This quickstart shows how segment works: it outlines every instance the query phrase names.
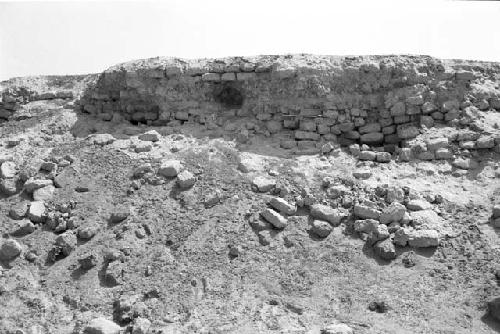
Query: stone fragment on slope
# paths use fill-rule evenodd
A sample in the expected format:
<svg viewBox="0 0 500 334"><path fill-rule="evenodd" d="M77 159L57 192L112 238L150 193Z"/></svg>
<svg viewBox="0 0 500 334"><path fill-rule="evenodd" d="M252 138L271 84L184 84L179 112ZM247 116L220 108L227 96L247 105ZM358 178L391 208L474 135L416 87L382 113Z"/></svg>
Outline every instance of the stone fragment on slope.
<svg viewBox="0 0 500 334"><path fill-rule="evenodd" d="M26 201L22 201L17 203L12 206L11 207L9 211L9 217L13 219L17 220L21 219L25 217L28 211L28 204Z"/></svg>
<svg viewBox="0 0 500 334"><path fill-rule="evenodd" d="M286 227L288 223L286 217L285 219L282 215L275 211L271 209L266 209L261 212L261 216L268 222L278 229L282 229Z"/></svg>
<svg viewBox="0 0 500 334"><path fill-rule="evenodd" d="M258 192L267 192L272 190L276 185L276 180L263 176L256 176L252 181L252 185L256 188Z"/></svg>
<svg viewBox="0 0 500 334"><path fill-rule="evenodd" d="M424 210L432 209L432 205L428 202L426 200L420 199L413 199L408 202L406 206L409 210L413 211L417 211Z"/></svg>
<svg viewBox="0 0 500 334"><path fill-rule="evenodd" d="M293 215L295 214L297 209L296 206L289 203L285 200L281 198L277 197L273 197L269 202L270 205L275 209L281 213L282 213L286 215Z"/></svg>
<svg viewBox="0 0 500 334"><path fill-rule="evenodd" d="M380 211L374 208L364 205L359 205L359 204L354 206L354 215L357 217L364 219L372 219L379 220L380 216Z"/></svg>
<svg viewBox="0 0 500 334"><path fill-rule="evenodd" d="M377 242L373 247L375 254L376 254L381 258L385 260L391 260L395 259L397 254L396 253L395 247L391 239L387 238L385 239Z"/></svg>
<svg viewBox="0 0 500 334"><path fill-rule="evenodd" d="M91 142L96 145L102 146L110 144L114 142L115 140L115 138L110 134L95 134L90 137Z"/></svg>
<svg viewBox="0 0 500 334"><path fill-rule="evenodd" d="M48 179L39 179L29 178L24 184L24 189L27 193L31 193L36 190L50 185L53 185L53 181Z"/></svg>
<svg viewBox="0 0 500 334"><path fill-rule="evenodd" d="M190 172L186 170L183 171L177 175L177 183L180 189L186 189L190 188L194 185L196 181L196 177Z"/></svg>
<svg viewBox="0 0 500 334"><path fill-rule="evenodd" d="M311 227L311 232L322 238L326 238L332 231L333 230L333 226L328 222L323 220L319 220L317 219L312 222Z"/></svg>
<svg viewBox="0 0 500 334"><path fill-rule="evenodd" d="M47 186L37 189L33 191L33 200L36 201L49 201L54 196L55 188L53 185L47 185Z"/></svg>
<svg viewBox="0 0 500 334"><path fill-rule="evenodd" d="M84 330L84 334L119 334L121 330L121 327L115 323L102 317L92 319L89 323L85 328Z"/></svg>
<svg viewBox="0 0 500 334"><path fill-rule="evenodd" d="M158 174L159 174L165 177L170 178L176 177L181 171L183 167L182 163L178 160L163 160L158 170Z"/></svg>
<svg viewBox="0 0 500 334"><path fill-rule="evenodd" d="M45 217L45 212L46 210L45 205L43 201L32 201L30 205L28 213L28 217L32 222L37 223L41 223L44 221Z"/></svg>
<svg viewBox="0 0 500 334"><path fill-rule="evenodd" d="M156 130L152 130L145 132L145 133L138 136L138 140L139 139L143 141L156 142L160 140L161 136Z"/></svg>
<svg viewBox="0 0 500 334"><path fill-rule="evenodd" d="M335 209L329 206L320 204L315 204L311 206L311 216L316 219L327 221L334 226L338 226L341 222L342 218L346 216L346 214L338 209Z"/></svg>
<svg viewBox="0 0 500 334"><path fill-rule="evenodd" d="M393 222L398 222L402 220L406 212L406 210L405 206L397 202L394 202L382 210L382 212L380 216L380 222L383 224L389 224Z"/></svg>
<svg viewBox="0 0 500 334"><path fill-rule="evenodd" d="M0 260L4 260L8 261L12 260L21 254L22 250L22 248L21 244L14 239L2 239L0 242Z"/></svg>
<svg viewBox="0 0 500 334"><path fill-rule="evenodd" d="M0 168L0 178L6 178L4 179L13 178L16 174L16 165L14 162L10 161L6 161L6 162L1 163Z"/></svg>

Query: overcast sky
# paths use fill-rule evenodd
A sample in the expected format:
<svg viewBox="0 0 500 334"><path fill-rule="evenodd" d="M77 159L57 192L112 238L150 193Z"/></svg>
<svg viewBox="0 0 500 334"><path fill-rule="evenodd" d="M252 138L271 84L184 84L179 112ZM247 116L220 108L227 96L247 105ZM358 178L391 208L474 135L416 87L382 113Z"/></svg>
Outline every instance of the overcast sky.
<svg viewBox="0 0 500 334"><path fill-rule="evenodd" d="M245 0L172 0L160 2L0 2L0 80L16 76L44 74L71 74L99 72L114 64L134 59L161 56L173 56L190 58L264 54L307 53L343 55L368 54L425 54L443 58L461 58L500 61L500 3L484 1L362 1L302 0Z"/></svg>

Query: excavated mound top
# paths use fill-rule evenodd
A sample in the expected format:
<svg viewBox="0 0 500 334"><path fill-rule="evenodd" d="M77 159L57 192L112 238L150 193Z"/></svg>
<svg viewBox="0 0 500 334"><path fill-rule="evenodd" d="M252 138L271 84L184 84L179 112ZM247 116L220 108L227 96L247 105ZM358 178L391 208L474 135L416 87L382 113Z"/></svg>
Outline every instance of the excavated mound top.
<svg viewBox="0 0 500 334"><path fill-rule="evenodd" d="M497 333L500 329L499 251L500 205L500 64L494 63L436 59L428 56L352 56L285 55L192 60L173 58L155 58L116 65L100 74L14 78L0 84L0 333L407 333Z"/></svg>

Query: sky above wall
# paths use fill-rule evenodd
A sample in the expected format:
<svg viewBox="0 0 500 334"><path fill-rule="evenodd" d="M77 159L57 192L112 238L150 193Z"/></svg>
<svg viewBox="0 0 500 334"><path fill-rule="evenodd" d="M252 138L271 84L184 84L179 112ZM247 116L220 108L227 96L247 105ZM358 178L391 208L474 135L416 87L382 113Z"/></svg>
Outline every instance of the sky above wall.
<svg viewBox="0 0 500 334"><path fill-rule="evenodd" d="M170 0L158 2L0 2L0 80L20 76L50 74L76 74L100 72L112 65L134 59L167 56L191 58L267 54L304 53L344 55L389 54L423 54L443 58L459 58L500 62L500 3L485 1L398 1L264 0L241 1L235 0Z"/></svg>

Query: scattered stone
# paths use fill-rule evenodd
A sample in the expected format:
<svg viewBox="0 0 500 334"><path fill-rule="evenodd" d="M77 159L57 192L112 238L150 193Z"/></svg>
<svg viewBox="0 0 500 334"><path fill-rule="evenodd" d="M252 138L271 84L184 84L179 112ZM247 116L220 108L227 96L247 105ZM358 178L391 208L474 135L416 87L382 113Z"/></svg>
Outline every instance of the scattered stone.
<svg viewBox="0 0 500 334"><path fill-rule="evenodd" d="M498 297L488 302L488 310L490 315L498 321L500 321L500 297Z"/></svg>
<svg viewBox="0 0 500 334"><path fill-rule="evenodd" d="M20 255L22 251L22 247L20 243L13 239L9 239L5 240L5 239L1 242L0 249L0 260L4 260L8 261L12 260Z"/></svg>
<svg viewBox="0 0 500 334"><path fill-rule="evenodd" d="M24 189L27 193L31 193L38 189L51 185L53 185L53 181L48 179L39 179L29 178L24 184Z"/></svg>
<svg viewBox="0 0 500 334"><path fill-rule="evenodd" d="M16 175L16 165L14 162L10 161L5 161L7 162L3 162L0 166L0 177L3 178L7 179L12 178Z"/></svg>
<svg viewBox="0 0 500 334"><path fill-rule="evenodd" d="M411 216L412 224L417 227L421 229L425 228L432 229L439 228L440 225L442 225L442 218L434 211L429 209L427 210L423 210L411 212Z"/></svg>
<svg viewBox="0 0 500 334"><path fill-rule="evenodd" d="M408 242L410 246L417 248L435 247L439 245L439 233L435 230L414 230L410 235Z"/></svg>
<svg viewBox="0 0 500 334"><path fill-rule="evenodd" d="M345 324L341 323L338 323L329 325L328 326L321 330L321 334L354 334L354 330L352 328Z"/></svg>
<svg viewBox="0 0 500 334"><path fill-rule="evenodd" d="M14 205L10 208L9 213L10 218L17 220L19 220L25 217L28 212L28 206L27 202L23 201L24 202L19 202Z"/></svg>
<svg viewBox="0 0 500 334"><path fill-rule="evenodd" d="M494 206L492 212L492 218L495 219L500 217L500 204L498 204Z"/></svg>
<svg viewBox="0 0 500 334"><path fill-rule="evenodd" d="M91 140L92 143L96 145L102 146L110 144L114 142L115 140L115 138L110 134L94 134L96 135L92 135Z"/></svg>
<svg viewBox="0 0 500 334"><path fill-rule="evenodd" d="M156 142L160 140L161 136L156 130L152 130L145 132L145 133L138 136L138 140L139 139L143 141Z"/></svg>
<svg viewBox="0 0 500 334"><path fill-rule="evenodd" d="M151 326L151 321L150 321L147 319L140 317L139 317L135 319L134 324L132 330L132 334L146 334L150 333L149 329Z"/></svg>
<svg viewBox="0 0 500 334"><path fill-rule="evenodd" d="M327 221L333 225L334 227L339 225L343 217L345 217L345 214L337 209L331 208L330 206L319 204L315 204L311 206L311 216L316 219L324 221Z"/></svg>
<svg viewBox="0 0 500 334"><path fill-rule="evenodd" d="M386 313L389 309L389 307L386 302L382 301L381 302L375 301L373 302L371 302L368 307L370 311L373 311L379 313Z"/></svg>
<svg viewBox="0 0 500 334"><path fill-rule="evenodd" d="M295 214L297 210L296 206L293 205L289 203L285 200L281 198L277 197L273 197L269 202L270 205L279 212L289 216Z"/></svg>
<svg viewBox="0 0 500 334"><path fill-rule="evenodd" d="M374 161L376 158L376 152L370 151L361 151L359 154L358 158L361 160L363 160Z"/></svg>
<svg viewBox="0 0 500 334"><path fill-rule="evenodd" d="M436 159L442 160L446 160L453 159L454 156L450 149L446 148L441 148L436 150L435 155Z"/></svg>
<svg viewBox="0 0 500 334"><path fill-rule="evenodd" d="M124 268L124 264L119 261L116 261L109 263L107 267L106 268L104 277L108 285L115 286L121 284L123 276Z"/></svg>
<svg viewBox="0 0 500 334"><path fill-rule="evenodd" d="M394 237L393 242L397 245L404 247L407 245L410 238L411 230L407 228L399 228L395 233Z"/></svg>
<svg viewBox="0 0 500 334"><path fill-rule="evenodd" d="M35 202L31 202L28 213L28 217L32 222L37 223L41 223L44 221L45 217L45 209L46 211L45 205L43 201L33 201Z"/></svg>
<svg viewBox="0 0 500 334"><path fill-rule="evenodd" d="M432 205L428 202L424 200L420 199L415 199L409 201L406 206L409 210L413 211L417 211L424 210L432 209Z"/></svg>
<svg viewBox="0 0 500 334"><path fill-rule="evenodd" d="M377 242L374 246L374 252L381 258L385 260L391 260L395 259L397 254L396 253L395 247L393 243L389 237L385 239Z"/></svg>
<svg viewBox="0 0 500 334"><path fill-rule="evenodd" d="M397 222L401 221L404 217L406 210L405 206L397 202L393 202L387 207L383 209L380 218L380 223L385 224L389 224L393 222Z"/></svg>
<svg viewBox="0 0 500 334"><path fill-rule="evenodd" d="M376 155L376 161L382 163L387 163L391 161L391 154L387 152L377 152Z"/></svg>
<svg viewBox="0 0 500 334"><path fill-rule="evenodd" d="M456 158L452 163L453 166L460 169L468 170L472 169L476 169L479 165L476 161L469 158Z"/></svg>
<svg viewBox="0 0 500 334"><path fill-rule="evenodd" d="M86 334L119 334L121 330L121 327L113 322L102 317L94 319L85 327L84 332Z"/></svg>
<svg viewBox="0 0 500 334"><path fill-rule="evenodd" d="M97 258L94 254L90 253L91 254L87 253L80 257L78 260L80 267L85 270L88 270L96 266L97 264Z"/></svg>
<svg viewBox="0 0 500 334"><path fill-rule="evenodd" d="M372 173L370 169L366 168L358 168L353 172L353 176L358 179L367 179L371 177L372 175Z"/></svg>
<svg viewBox="0 0 500 334"><path fill-rule="evenodd" d="M288 223L286 218L285 218L281 215L275 211L271 209L265 209L265 210L261 212L261 216L268 222L278 229L282 229L286 227Z"/></svg>
<svg viewBox="0 0 500 334"><path fill-rule="evenodd" d="M134 147L134 151L137 153L149 152L152 150L152 146L150 142L137 142Z"/></svg>
<svg viewBox="0 0 500 334"><path fill-rule="evenodd" d="M131 212L130 211L130 207L125 205L117 205L113 210L110 215L109 221L112 225L113 224L119 223L127 219Z"/></svg>
<svg viewBox="0 0 500 334"><path fill-rule="evenodd" d="M380 211L371 207L363 205L355 205L354 208L354 215L357 217L364 219L372 219L379 220L380 216Z"/></svg>
<svg viewBox="0 0 500 334"><path fill-rule="evenodd" d="M409 268L415 266L417 263L417 261L415 253L413 251L409 251L411 252L404 253L402 257L402 262L406 268Z"/></svg>
<svg viewBox="0 0 500 334"><path fill-rule="evenodd" d="M194 185L196 181L196 177L190 172L186 170L183 171L177 175L177 185L182 189L186 189L190 188Z"/></svg>
<svg viewBox="0 0 500 334"><path fill-rule="evenodd" d="M53 185L47 185L47 186L37 189L33 191L33 200L36 201L49 201L54 196L55 188Z"/></svg>
<svg viewBox="0 0 500 334"><path fill-rule="evenodd" d="M25 219L18 222L17 221L16 227L13 233L12 234L16 236L22 236L33 233L36 229L34 224L29 220Z"/></svg>
<svg viewBox="0 0 500 334"><path fill-rule="evenodd" d="M259 192L268 192L275 188L276 184L276 180L262 176L258 176L253 179L252 184Z"/></svg>
<svg viewBox="0 0 500 334"><path fill-rule="evenodd" d="M95 236L98 232L99 228L98 224L92 223L88 224L86 224L79 227L78 226L77 233L79 238L83 239L88 240Z"/></svg>
<svg viewBox="0 0 500 334"><path fill-rule="evenodd" d="M160 167L158 170L158 174L168 178L172 178L177 176L179 174L183 167L181 162L177 160L163 160Z"/></svg>
<svg viewBox="0 0 500 334"><path fill-rule="evenodd" d="M2 194L6 196L11 196L17 193L17 185L15 180L13 179L0 179L0 194Z"/></svg>
<svg viewBox="0 0 500 334"><path fill-rule="evenodd" d="M385 199L387 203L400 202L400 203L403 202L404 198L404 194L405 196L403 189L402 189L398 187L389 187L386 194Z"/></svg>
<svg viewBox="0 0 500 334"><path fill-rule="evenodd" d="M43 162L41 165L40 170L42 170L48 172L52 172L57 170L58 164L57 164L54 162Z"/></svg>
<svg viewBox="0 0 500 334"><path fill-rule="evenodd" d="M61 248L62 252L65 256L67 256L76 248L77 244L77 238L74 232L72 231L67 231L57 237L55 241L55 245Z"/></svg>
<svg viewBox="0 0 500 334"><path fill-rule="evenodd" d="M370 234L376 232L378 227L380 224L379 222L373 219L367 219L363 220L356 220L354 223L354 230L359 233L363 233Z"/></svg>
<svg viewBox="0 0 500 334"><path fill-rule="evenodd" d="M152 173L153 173L153 169L150 163L144 163L134 169L133 173L133 177L136 178L141 178L147 174Z"/></svg>
<svg viewBox="0 0 500 334"><path fill-rule="evenodd" d="M322 238L326 238L332 231L333 227L329 222L321 220L314 220L312 223L311 228L311 232Z"/></svg>

